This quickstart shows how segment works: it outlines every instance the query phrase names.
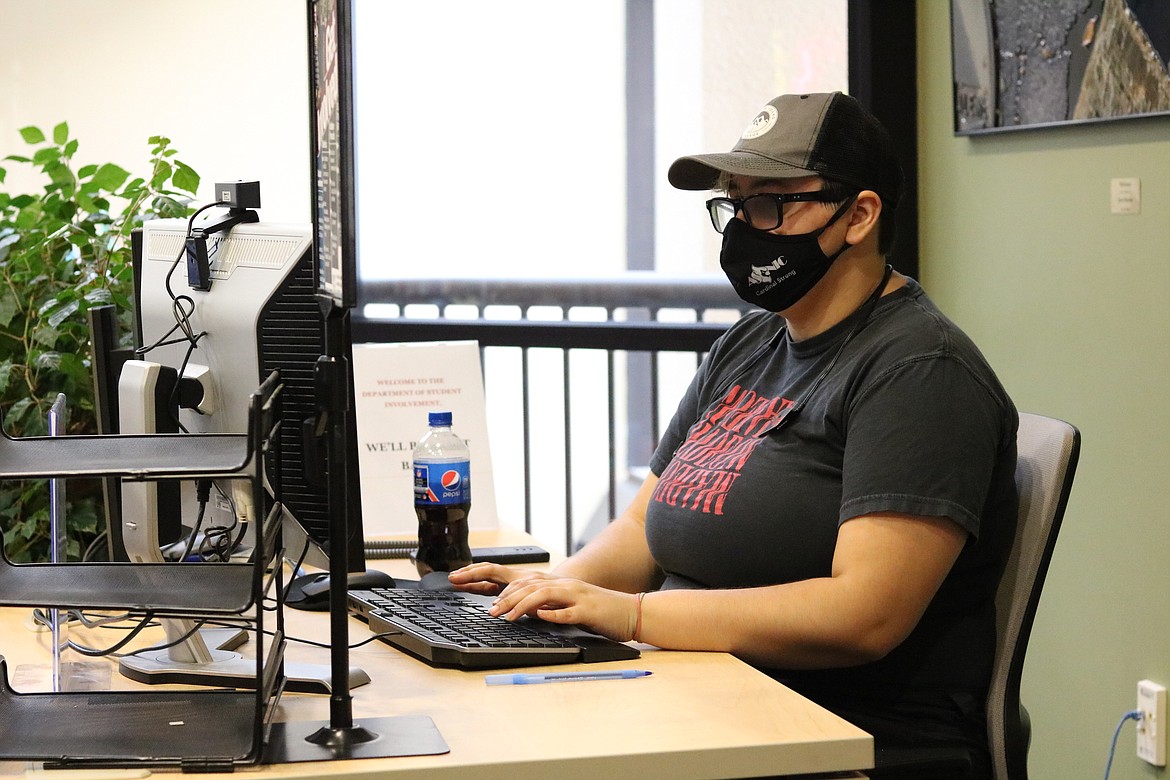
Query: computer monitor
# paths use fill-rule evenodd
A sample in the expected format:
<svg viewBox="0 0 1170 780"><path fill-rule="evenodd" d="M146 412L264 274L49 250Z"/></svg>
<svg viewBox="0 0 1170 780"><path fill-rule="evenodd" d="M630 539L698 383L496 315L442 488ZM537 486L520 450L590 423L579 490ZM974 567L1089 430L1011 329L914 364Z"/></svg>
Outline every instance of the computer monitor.
<svg viewBox="0 0 1170 780"><path fill-rule="evenodd" d="M316 363L326 349L324 320L315 292L313 233L310 225L257 222L237 225L227 232L207 237L211 284L207 290L192 289L177 259L184 251L188 227L185 220L156 220L143 225L137 287L137 323L144 347L139 357L182 377L177 389L166 383L159 389L152 377L143 377L152 387L138 392L163 408L152 413L162 427L173 417L172 428L195 433L245 433L249 398L266 375L279 369L284 387L281 428L280 489L287 512L311 542L328 551L330 520L325 470L313 435L317 417ZM212 486L201 527L231 529L232 540L239 536L240 522L263 517L264 507L254 507L244 480L226 480ZM349 569L355 572L364 569L360 502L349 503ZM194 482L184 483L178 507L184 528L193 528L199 505ZM286 543L290 557L299 557L301 540L292 532ZM172 509L159 512L157 522L164 526L175 523ZM178 310L195 344L176 330ZM277 464L269 464L268 481L272 488ZM165 545L173 532L159 535ZM170 548L184 548L182 538ZM129 380L124 369L121 385ZM246 547L250 536L241 536Z"/></svg>
<svg viewBox="0 0 1170 780"><path fill-rule="evenodd" d="M339 309L350 309L357 304L356 189L353 97L352 0L309 0L308 5L309 18L311 163L314 201L313 216L316 233L318 295Z"/></svg>
<svg viewBox="0 0 1170 780"><path fill-rule="evenodd" d="M353 482L357 467L354 425L351 334L349 328L350 309L356 304L356 235L353 112L352 0L308 0L306 4L309 53L309 106L312 156L310 168L313 187L317 282L315 291L325 320L326 352L317 369L324 388L332 391L326 405L329 451L337 461L329 464L334 531L342 529L360 500L358 491L338 490L338 482ZM322 723L274 724L269 738L286 760L319 760L325 758L362 758L440 753L449 750L432 722L403 724L403 717L367 719L364 724L355 723L346 681L335 671L329 721ZM344 669L348 661L348 616L344 590L334 587L329 591L331 663L333 670ZM345 574L336 555L330 561L331 578Z"/></svg>
<svg viewBox="0 0 1170 780"><path fill-rule="evenodd" d="M300 560L311 547L329 551L332 518L317 421L320 407L315 368L326 348L325 323L315 290L315 266L310 225L246 222L206 237L206 272L193 282L180 269L194 226L183 220L156 220L143 225L136 244L136 327L143 346L122 366L118 383L117 404L119 432L246 433L250 399L264 377L279 369L282 382L279 461L266 464L265 480L270 499L278 491L285 505L285 555ZM200 560L250 554L255 525L267 515L269 506L256 507L248 480L226 479L210 481L124 482L121 487L121 542L130 561L159 562L165 557ZM251 663L229 651L247 639L241 632L203 629L183 641L197 627L191 620L169 618L162 621L172 648L124 657L120 663L122 674L143 682L229 685L248 678ZM286 663L287 689L327 693L332 683L329 667ZM351 570L363 570L360 502L349 502L347 559ZM369 680L360 669L349 668L348 685L359 685ZM356 436L349 430L347 440L355 443L349 456L356 461ZM359 493L355 471L351 491ZM331 565L323 555L317 564Z"/></svg>

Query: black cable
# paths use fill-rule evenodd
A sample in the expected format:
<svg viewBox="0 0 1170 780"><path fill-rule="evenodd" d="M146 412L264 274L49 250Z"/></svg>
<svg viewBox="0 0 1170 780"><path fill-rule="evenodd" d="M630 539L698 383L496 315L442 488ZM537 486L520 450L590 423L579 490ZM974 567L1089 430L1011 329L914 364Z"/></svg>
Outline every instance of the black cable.
<svg viewBox="0 0 1170 780"><path fill-rule="evenodd" d="M84 611L78 609L58 610L58 615L65 615L67 623L78 623L85 628L108 628L130 630L132 626L116 626L111 624L125 622L131 618L131 613L127 612L116 615L108 615L95 619L89 618ZM51 621L49 615L42 608L35 608L31 611L34 623L51 628Z"/></svg>
<svg viewBox="0 0 1170 780"><path fill-rule="evenodd" d="M177 324L153 344L136 349L134 354L143 355L158 347L187 341L194 346L205 333L195 334L191 326L190 319L195 307L194 300L186 295L177 295L171 285L171 279L175 270L183 259L186 252L186 241L192 237L194 221L202 213L210 209L231 204L224 201L218 201L204 205L193 212L188 219L183 245L164 278L165 289L172 302L172 313ZM182 330L185 338L167 341L176 330Z"/></svg>
<svg viewBox="0 0 1170 780"><path fill-rule="evenodd" d="M108 530L103 530L95 536L82 554L81 559L82 562L87 562L92 560L91 556L101 549L101 545L108 545L108 540L109 534Z"/></svg>
<svg viewBox="0 0 1170 780"><path fill-rule="evenodd" d="M202 482L207 482L207 480L197 480L197 494L199 502L199 507L192 531L189 536L187 544L179 559L180 562L186 562L191 555L198 537L199 532L206 515L207 504L209 497L201 493L199 485Z"/></svg>
<svg viewBox="0 0 1170 780"><path fill-rule="evenodd" d="M232 523L228 526L222 526L208 529L208 535L215 534L218 554L220 559L225 562L229 561L232 554L238 550L247 530L248 523L239 521L239 514L234 501L230 495L222 489L218 483L213 483L216 490L229 506L232 513ZM230 540L230 533L238 527L239 531L234 540ZM226 545L219 540L228 539Z"/></svg>
<svg viewBox="0 0 1170 780"><path fill-rule="evenodd" d="M311 542L310 538L306 534L305 542L301 552L296 562L292 568L291 575L284 587L282 601L286 601L290 592L292 581L298 574L301 570L301 566L306 558L310 548Z"/></svg>
<svg viewBox="0 0 1170 780"><path fill-rule="evenodd" d="M286 642L294 642L324 649L329 649L333 646L328 643L285 635ZM365 645L373 641L378 640L384 637L397 635L402 632L382 632L356 643L347 645L348 649L355 649ZM206 625L231 627L235 628L240 626L224 622L218 622L209 620ZM277 632L267 629L262 632L265 636L274 637Z"/></svg>
<svg viewBox="0 0 1170 780"><path fill-rule="evenodd" d="M107 654L119 658L132 656L147 652L153 652L170 648L183 643L193 636L202 628L211 622L206 619L201 620L196 620L192 628L185 632L177 638L164 643L152 645L148 647L126 653L117 653L111 652ZM241 627L233 625L233 629Z"/></svg>
<svg viewBox="0 0 1170 780"><path fill-rule="evenodd" d="M154 612L147 612L139 623L124 637L109 648L103 649L90 648L79 644L71 640L67 641L67 646L80 654L91 657L117 656L117 651L134 639L143 629L152 624L154 617Z"/></svg>

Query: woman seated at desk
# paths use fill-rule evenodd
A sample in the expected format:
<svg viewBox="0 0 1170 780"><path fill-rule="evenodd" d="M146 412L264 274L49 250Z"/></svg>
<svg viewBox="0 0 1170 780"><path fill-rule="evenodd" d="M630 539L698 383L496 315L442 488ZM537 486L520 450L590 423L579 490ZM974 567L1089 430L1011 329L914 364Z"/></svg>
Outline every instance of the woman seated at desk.
<svg viewBox="0 0 1170 780"><path fill-rule="evenodd" d="M548 575L478 563L450 575L459 589L499 594L492 612L512 619L531 614L553 622L583 624L614 639L643 641L662 648L731 652L874 735L876 746L962 745L971 751L975 778L990 778L983 705L989 683L995 637L994 595L1012 540L1016 514L1014 406L974 344L934 306L915 281L892 271L886 263L903 175L885 130L853 99L837 93L778 97L757 114L732 152L679 158L668 175L678 189L719 191L707 208L723 240L721 264L740 296L765 310L746 315L718 341L698 370L651 461L651 472L631 506L588 545Z"/></svg>

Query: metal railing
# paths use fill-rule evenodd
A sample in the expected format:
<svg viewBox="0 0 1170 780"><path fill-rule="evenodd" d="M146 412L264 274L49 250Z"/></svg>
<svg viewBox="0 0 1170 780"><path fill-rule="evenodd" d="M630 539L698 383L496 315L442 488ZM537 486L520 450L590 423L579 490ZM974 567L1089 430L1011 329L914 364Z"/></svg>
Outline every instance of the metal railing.
<svg viewBox="0 0 1170 780"><path fill-rule="evenodd" d="M488 364L502 352L519 352L518 398L509 392L503 400L487 386L489 419L496 412L491 401L520 404L523 511L525 530L534 534L534 398L551 389L548 360L535 360L549 350L560 351L559 390L563 395L560 429L563 441L561 474L564 502L563 535L566 554L597 530L600 514L595 512L590 529L582 534L575 521L575 451L573 411L589 416L598 400L592 371L573 371L574 355L604 354L605 436L608 463L605 478L604 521L617 515L620 490L647 461L661 432L659 408L663 377L671 375L659 358L664 353L689 353L695 357L678 385L679 367L675 367L668 414L698 361L745 306L722 278L685 277L633 272L615 277L560 279L412 279L363 282L352 326L354 343L473 340L479 343L486 377ZM591 418L583 423L592 436L597 429ZM546 415L540 415L542 438L546 438ZM497 468L496 483L501 487L501 474ZM542 467L549 456L541 450Z"/></svg>

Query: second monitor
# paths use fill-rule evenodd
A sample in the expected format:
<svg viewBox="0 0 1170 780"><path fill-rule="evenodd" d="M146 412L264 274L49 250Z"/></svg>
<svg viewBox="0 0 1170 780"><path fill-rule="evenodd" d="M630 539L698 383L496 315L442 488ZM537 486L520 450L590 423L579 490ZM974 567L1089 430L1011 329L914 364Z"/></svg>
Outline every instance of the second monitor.
<svg viewBox="0 0 1170 780"><path fill-rule="evenodd" d="M316 296L311 225L253 222L207 238L211 282L205 290L190 287L183 265L188 229L186 220L156 220L142 226L141 255L136 261L137 327L142 348L140 358L172 368L180 383L160 399L179 430L206 433L240 433L246 431L248 398L266 375L279 368L284 386L279 469L283 500L289 513L312 541L327 549L330 517L326 489L326 468L312 442L318 407L315 384L315 365L325 349L323 316ZM225 538L248 544L241 524L263 516L264 507L251 507L251 497L227 481L198 496L195 483L182 484L178 515L171 509L160 509L157 521L163 527L181 522L187 534L204 503L202 529L219 529L213 543ZM359 502L350 502L348 558L351 570L364 569ZM286 539L290 557L301 553L295 539ZM352 462L356 462L356 440L349 435ZM277 478L273 469L267 474L270 484Z"/></svg>

